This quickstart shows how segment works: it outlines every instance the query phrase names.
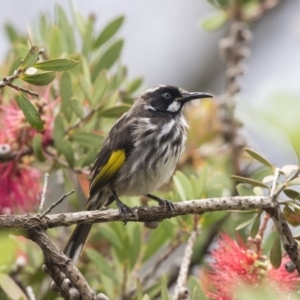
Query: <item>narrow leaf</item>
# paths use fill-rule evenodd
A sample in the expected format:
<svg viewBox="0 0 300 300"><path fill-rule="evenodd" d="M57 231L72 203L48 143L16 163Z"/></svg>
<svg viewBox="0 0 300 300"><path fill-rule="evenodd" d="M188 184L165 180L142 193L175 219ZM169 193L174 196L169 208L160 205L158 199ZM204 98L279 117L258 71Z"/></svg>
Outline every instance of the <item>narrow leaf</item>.
<svg viewBox="0 0 300 300"><path fill-rule="evenodd" d="M141 282L138 276L136 279L136 284L137 290L136 294L137 292L137 300L143 300L143 291Z"/></svg>
<svg viewBox="0 0 300 300"><path fill-rule="evenodd" d="M72 84L70 75L68 72L64 72L62 75L60 82L60 92L62 100L62 104L61 109L62 111L65 115L68 121L69 120L70 121L72 114L72 107L70 102L71 98L73 95Z"/></svg>
<svg viewBox="0 0 300 300"><path fill-rule="evenodd" d="M96 84L94 86L94 90L93 92L91 101L93 105L95 105L101 101L107 90L108 85L108 81L106 76L106 72L107 71L103 70L97 76L95 80Z"/></svg>
<svg viewBox="0 0 300 300"><path fill-rule="evenodd" d="M193 199L194 197L194 195L192 186L189 180L182 172L178 171L177 170L176 175L177 178L180 182L182 187L183 187L185 195L186 195L186 199L184 200Z"/></svg>
<svg viewBox="0 0 300 300"><path fill-rule="evenodd" d="M236 187L236 189L239 195L242 196L250 196L255 195L252 188L250 188L246 186L242 183L239 183Z"/></svg>
<svg viewBox="0 0 300 300"><path fill-rule="evenodd" d="M284 189L283 191L285 195L291 199L300 199L300 193L294 190L290 189L286 188L288 189Z"/></svg>
<svg viewBox="0 0 300 300"><path fill-rule="evenodd" d="M71 59L65 59L59 58L61 59L55 59L49 60L42 62L37 63L33 65L34 68L46 71L56 71L58 72L62 71L66 71L75 67L79 62Z"/></svg>
<svg viewBox="0 0 300 300"><path fill-rule="evenodd" d="M97 64L94 69L92 75L92 80L94 81L100 71L104 69L108 69L116 62L120 55L123 45L123 40L118 40L105 51Z"/></svg>
<svg viewBox="0 0 300 300"><path fill-rule="evenodd" d="M250 219L243 222L236 227L235 230L237 230L237 231L244 228L253 222L257 217L257 215L254 216L254 217Z"/></svg>
<svg viewBox="0 0 300 300"><path fill-rule="evenodd" d="M83 109L82 104L77 98L73 97L72 96L70 103L71 101L71 104L72 108L75 113L80 119L82 118L84 113L83 114Z"/></svg>
<svg viewBox="0 0 300 300"><path fill-rule="evenodd" d="M267 167L271 168L272 169L276 168L268 161L268 160L258 153L253 150L248 148L244 148L244 149L248 154L261 163Z"/></svg>
<svg viewBox="0 0 300 300"><path fill-rule="evenodd" d="M27 54L25 58L21 64L20 68L23 70L25 70L29 68L35 64L38 60L39 56L39 50L38 46L32 46L28 53Z"/></svg>
<svg viewBox="0 0 300 300"><path fill-rule="evenodd" d="M160 299L163 300L169 300L168 290L166 277L163 275L162 274L161 281L161 295Z"/></svg>
<svg viewBox="0 0 300 300"><path fill-rule="evenodd" d="M62 117L59 115L57 115L54 124L54 131L53 138L54 136L54 141L57 140L57 142L62 139L64 138L64 126Z"/></svg>
<svg viewBox="0 0 300 300"><path fill-rule="evenodd" d="M122 25L124 20L124 16L120 16L107 25L96 39L94 43L94 48L98 48L99 47L109 40L119 29Z"/></svg>
<svg viewBox="0 0 300 300"><path fill-rule="evenodd" d="M136 78L129 83L127 87L127 91L130 93L132 93L136 91L141 85L143 81L143 79L139 77L140 78Z"/></svg>
<svg viewBox="0 0 300 300"><path fill-rule="evenodd" d="M269 187L263 183L259 181L252 179L239 176L233 175L232 174L231 178L236 181L248 184L255 186L258 186L269 189Z"/></svg>
<svg viewBox="0 0 300 300"><path fill-rule="evenodd" d="M281 244L281 240L279 236L278 236L274 242L273 246L272 247L270 253L270 261L274 269L278 269L281 265L282 255Z"/></svg>
<svg viewBox="0 0 300 300"><path fill-rule="evenodd" d="M20 77L23 80L33 85L40 86L44 86L52 82L55 78L55 72L44 72L46 73L42 73L33 75L24 75Z"/></svg>
<svg viewBox="0 0 300 300"><path fill-rule="evenodd" d="M88 148L100 148L103 138L104 137L99 134L98 134L91 132L86 132L74 131L74 132L70 137L72 141L76 141L77 142L82 146L84 146Z"/></svg>
<svg viewBox="0 0 300 300"><path fill-rule="evenodd" d="M64 139L60 139L62 140L55 140L55 146L59 153L63 154L67 162L71 168L74 167L75 162L74 153L71 145L70 142Z"/></svg>
<svg viewBox="0 0 300 300"><path fill-rule="evenodd" d="M61 33L60 28L59 29L56 25L52 27L50 33L50 53L51 57L59 57L62 53L62 42L61 42L63 38Z"/></svg>
<svg viewBox="0 0 300 300"><path fill-rule="evenodd" d="M201 24L203 29L209 31L214 31L219 29L224 26L228 18L227 14L223 11L221 10L217 10L205 17Z"/></svg>
<svg viewBox="0 0 300 300"><path fill-rule="evenodd" d="M19 106L23 113L27 121L31 126L40 131L42 131L44 128L44 123L35 107L34 106L25 95L25 94L21 92L16 99L17 99L18 106Z"/></svg>
<svg viewBox="0 0 300 300"><path fill-rule="evenodd" d="M33 139L33 140L32 144L35 156L38 160L42 162L45 161L45 157L43 151L42 141L42 137L41 134L37 134Z"/></svg>
<svg viewBox="0 0 300 300"><path fill-rule="evenodd" d="M299 226L300 224L300 217L296 215L294 211L287 205L285 205L283 210L283 214L285 219L288 223L294 227Z"/></svg>
<svg viewBox="0 0 300 300"><path fill-rule="evenodd" d="M121 105L114 107L101 111L99 111L98 115L103 117L114 118L118 118L120 117L126 112L130 109L131 105L126 104L122 104L124 105Z"/></svg>
<svg viewBox="0 0 300 300"><path fill-rule="evenodd" d="M261 214L258 214L258 215L254 221L250 230L250 235L253 239L256 236L259 230L260 226L261 218Z"/></svg>

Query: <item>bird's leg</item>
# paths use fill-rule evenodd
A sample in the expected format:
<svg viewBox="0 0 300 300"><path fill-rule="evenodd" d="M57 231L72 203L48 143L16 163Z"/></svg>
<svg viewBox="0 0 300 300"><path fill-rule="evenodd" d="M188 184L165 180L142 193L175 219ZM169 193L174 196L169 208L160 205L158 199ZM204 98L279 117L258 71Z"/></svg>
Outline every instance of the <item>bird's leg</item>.
<svg viewBox="0 0 300 300"><path fill-rule="evenodd" d="M122 215L124 218L124 222L126 226L127 220L127 213L128 211L131 212L132 215L134 215L133 210L128 206L123 203L118 197L115 191L112 191L114 199L118 208L120 215Z"/></svg>
<svg viewBox="0 0 300 300"><path fill-rule="evenodd" d="M161 205L166 205L169 211L171 212L175 209L174 205L171 201L163 199L160 198L151 194L146 194L148 195L144 195L147 197L158 202L160 206Z"/></svg>

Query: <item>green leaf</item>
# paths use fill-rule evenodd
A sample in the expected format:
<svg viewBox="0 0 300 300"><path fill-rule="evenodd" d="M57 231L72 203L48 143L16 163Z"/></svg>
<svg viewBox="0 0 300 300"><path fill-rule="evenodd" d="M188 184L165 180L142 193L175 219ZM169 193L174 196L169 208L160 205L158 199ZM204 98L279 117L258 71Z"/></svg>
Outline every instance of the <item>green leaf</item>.
<svg viewBox="0 0 300 300"><path fill-rule="evenodd" d="M33 67L40 70L49 71L58 71L56 72L66 71L75 67L79 62L71 59L65 59L61 58L59 59L55 59L49 60L42 62L37 63L33 65Z"/></svg>
<svg viewBox="0 0 300 300"><path fill-rule="evenodd" d="M0 274L0 285L1 289L0 290L3 290L5 294L9 297L10 300L24 300L29 298L24 294L24 293L17 283L9 276L7 274L1 273Z"/></svg>
<svg viewBox="0 0 300 300"><path fill-rule="evenodd" d="M216 211L214 212L204 213L201 218L201 222L202 228L209 228L210 226L214 226L217 222L227 217L228 213L227 211Z"/></svg>
<svg viewBox="0 0 300 300"><path fill-rule="evenodd" d="M64 125L62 117L58 115L59 116L56 116L54 124L54 133L53 135L54 141L57 140L57 142L64 138L64 134L65 128L64 130Z"/></svg>
<svg viewBox="0 0 300 300"><path fill-rule="evenodd" d="M193 199L194 197L193 189L191 184L189 180L182 172L178 171L177 171L175 175L176 175L177 179L180 181L181 185L181 186L184 190L184 194L186 195L186 199L182 199L184 200Z"/></svg>
<svg viewBox="0 0 300 300"><path fill-rule="evenodd" d="M126 112L130 109L131 105L125 104L121 105L119 105L115 107L110 108L102 111L99 111L98 115L103 117L112 118L118 118L120 117Z"/></svg>
<svg viewBox="0 0 300 300"><path fill-rule="evenodd" d="M257 235L258 231L259 231L261 218L261 214L258 214L258 215L254 221L250 230L250 236L253 238Z"/></svg>
<svg viewBox="0 0 300 300"><path fill-rule="evenodd" d="M100 135L92 132L75 131L70 135L70 139L77 142L81 145L88 148L92 148L92 147L101 149L100 148L101 145L103 140L103 136Z"/></svg>
<svg viewBox="0 0 300 300"><path fill-rule="evenodd" d="M168 220L164 220L164 222L161 222L159 226L159 230L152 230L150 233L145 251L144 250L143 262L151 258L170 238L172 238L174 230L174 223L173 223Z"/></svg>
<svg viewBox="0 0 300 300"><path fill-rule="evenodd" d="M87 21L87 23L85 27L85 32L83 38L82 48L82 52L85 57L87 57L89 56L91 52L93 47L94 41L93 37L94 35L93 28L94 30L95 19L93 18L88 18Z"/></svg>
<svg viewBox="0 0 300 300"><path fill-rule="evenodd" d="M137 300L143 300L143 291L141 282L138 276L136 279L137 296Z"/></svg>
<svg viewBox="0 0 300 300"><path fill-rule="evenodd" d="M21 64L20 68L23 70L25 70L29 68L35 64L38 60L39 56L39 47L37 46L32 46L28 53L27 54L25 58Z"/></svg>
<svg viewBox="0 0 300 300"><path fill-rule="evenodd" d="M268 161L268 160L258 153L253 150L248 148L244 148L245 151L252 157L267 167L271 168L272 169L276 168Z"/></svg>
<svg viewBox="0 0 300 300"><path fill-rule="evenodd" d="M205 17L201 24L203 29L209 31L214 31L219 29L225 25L225 24L228 20L227 14L223 11L219 10L218 11L214 11L214 12Z"/></svg>
<svg viewBox="0 0 300 300"><path fill-rule="evenodd" d="M161 277L161 295L160 299L163 300L169 300L168 290L166 277L163 274Z"/></svg>
<svg viewBox="0 0 300 300"><path fill-rule="evenodd" d="M240 230L244 228L253 222L257 217L257 215L254 216L254 217L250 219L245 221L238 225L235 229L236 231Z"/></svg>
<svg viewBox="0 0 300 300"><path fill-rule="evenodd" d="M270 254L270 261L274 269L278 269L281 265L282 258L281 241L280 236L278 236L274 242L274 243L271 249Z"/></svg>
<svg viewBox="0 0 300 300"><path fill-rule="evenodd" d="M17 246L16 241L9 237L9 233L5 230L1 229L3 230L0 232L1 255L0 258L0 267L2 271L6 265L12 265L15 259Z"/></svg>
<svg viewBox="0 0 300 300"><path fill-rule="evenodd" d="M246 186L242 183L239 183L236 187L236 189L239 195L242 196L250 196L255 195L252 188L250 188Z"/></svg>
<svg viewBox="0 0 300 300"><path fill-rule="evenodd" d="M27 121L31 126L40 131L42 131L44 128L44 123L35 107L33 105L29 100L24 93L20 92L17 98L16 98L18 105L22 111Z"/></svg>
<svg viewBox="0 0 300 300"><path fill-rule="evenodd" d="M94 85L94 89L91 100L92 105L95 105L101 101L106 92L108 87L108 83L107 79L106 72L105 70L102 70L98 75L95 80L96 84Z"/></svg>
<svg viewBox="0 0 300 300"><path fill-rule="evenodd" d="M283 191L286 196L291 199L300 199L300 193L297 191L290 189L286 188L288 189L284 189Z"/></svg>
<svg viewBox="0 0 300 300"><path fill-rule="evenodd" d="M78 98L72 97L70 103L71 101L71 106L76 115L81 119L83 118L83 114L84 115L82 102L77 99Z"/></svg>
<svg viewBox="0 0 300 300"><path fill-rule="evenodd" d="M283 214L285 219L288 223L294 227L299 226L300 224L300 217L287 205L285 205L283 210Z"/></svg>
<svg viewBox="0 0 300 300"><path fill-rule="evenodd" d="M89 165L94 164L96 157L99 151L99 150L95 148L91 148L91 149L77 160L77 165L84 167Z"/></svg>
<svg viewBox="0 0 300 300"><path fill-rule="evenodd" d="M140 224L133 223L135 224L131 224L129 232L130 246L129 257L131 270L134 267L138 259L142 243L141 238L141 226L138 225Z"/></svg>
<svg viewBox="0 0 300 300"><path fill-rule="evenodd" d="M116 279L115 273L113 269L106 258L104 258L102 254L92 249L86 249L86 253L88 257L96 268L112 279Z"/></svg>
<svg viewBox="0 0 300 300"><path fill-rule="evenodd" d="M72 84L70 75L68 72L64 72L62 75L60 82L60 93L62 102L61 109L62 111L65 115L68 121L70 121L72 114L71 98L73 95Z"/></svg>
<svg viewBox="0 0 300 300"><path fill-rule="evenodd" d="M130 93L132 93L136 91L141 85L143 81L144 80L140 77L136 78L130 82L127 86L127 91Z"/></svg>
<svg viewBox="0 0 300 300"><path fill-rule="evenodd" d="M239 176L233 175L232 174L231 178L236 181L248 184L255 186L257 186L269 189L269 187L263 183L259 181L252 179Z"/></svg>
<svg viewBox="0 0 300 300"><path fill-rule="evenodd" d="M34 136L32 143L32 145L35 157L40 161L42 162L45 161L45 157L43 151L42 141L42 137L41 134L38 134Z"/></svg>
<svg viewBox="0 0 300 300"><path fill-rule="evenodd" d="M118 40L105 51L97 64L94 69L92 75L92 80L94 81L100 71L104 69L108 69L116 62L120 55L123 45L123 40Z"/></svg>
<svg viewBox="0 0 300 300"><path fill-rule="evenodd" d="M172 178L177 192L181 200L182 201L186 200L186 196L185 191L182 185L182 184L176 174L172 177Z"/></svg>
<svg viewBox="0 0 300 300"><path fill-rule="evenodd" d="M76 51L76 46L74 34L77 31L74 28L73 24L70 23L68 17L64 11L64 10L60 5L56 4L56 11L55 9L56 17L56 22L58 27L60 28L62 36L63 37L61 41L62 43L62 48L63 52L71 53L75 53Z"/></svg>
<svg viewBox="0 0 300 300"><path fill-rule="evenodd" d="M94 48L98 48L99 47L109 40L119 29L122 25L124 20L124 16L120 16L111 22L107 25L96 39L94 43Z"/></svg>
<svg viewBox="0 0 300 300"><path fill-rule="evenodd" d="M80 85L82 89L84 95L87 99L89 102L90 104L91 102L92 93L91 95L90 85L88 79L85 77L81 77L80 80Z"/></svg>
<svg viewBox="0 0 300 300"><path fill-rule="evenodd" d="M33 85L40 86L44 86L52 82L55 78L55 72L44 72L46 73L42 73L33 75L24 75L20 77L23 80Z"/></svg>
<svg viewBox="0 0 300 300"><path fill-rule="evenodd" d="M5 26L4 27L6 35L11 43L13 44L14 43L20 41L20 38L18 30L16 30L16 28L11 24L7 23L3 25Z"/></svg>
<svg viewBox="0 0 300 300"><path fill-rule="evenodd" d="M64 139L59 139L61 140L55 140L55 147L58 151L59 153L63 154L67 162L71 168L73 168L75 163L74 153L71 145L70 142Z"/></svg>
<svg viewBox="0 0 300 300"><path fill-rule="evenodd" d="M62 38L60 28L56 27L58 26L53 26L50 33L50 56L53 57L60 57L62 53Z"/></svg>

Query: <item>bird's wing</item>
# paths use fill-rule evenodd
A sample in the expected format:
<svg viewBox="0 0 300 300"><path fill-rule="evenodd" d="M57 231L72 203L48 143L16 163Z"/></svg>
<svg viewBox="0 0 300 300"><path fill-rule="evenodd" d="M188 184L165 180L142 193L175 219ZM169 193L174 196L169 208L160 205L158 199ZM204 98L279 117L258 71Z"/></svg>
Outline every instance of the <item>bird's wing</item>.
<svg viewBox="0 0 300 300"><path fill-rule="evenodd" d="M115 124L112 128L103 144L102 148L99 153L91 172L93 175L90 186L90 197L92 197L98 193L117 173L122 167L133 149L133 142L131 136L133 127L135 123L127 114L124 114Z"/></svg>

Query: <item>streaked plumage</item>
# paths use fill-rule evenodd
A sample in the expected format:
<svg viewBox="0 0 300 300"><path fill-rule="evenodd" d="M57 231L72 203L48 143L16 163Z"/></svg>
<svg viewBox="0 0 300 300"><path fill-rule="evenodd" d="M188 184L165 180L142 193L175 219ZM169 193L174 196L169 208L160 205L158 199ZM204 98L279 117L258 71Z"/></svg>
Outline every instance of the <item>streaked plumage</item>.
<svg viewBox="0 0 300 300"><path fill-rule="evenodd" d="M134 103L130 110L121 117L113 126L103 144L91 172L93 174L90 186L90 196L85 210L95 210L108 205L115 200L121 213L126 214L126 206L119 200L119 196L147 195L168 182L184 149L187 125L181 111L184 103L193 99L213 97L204 93L189 93L174 86L159 86L144 92ZM65 249L65 253L75 261L77 261L89 232L91 225L80 224L76 227ZM159 200L160 204L165 203Z"/></svg>

